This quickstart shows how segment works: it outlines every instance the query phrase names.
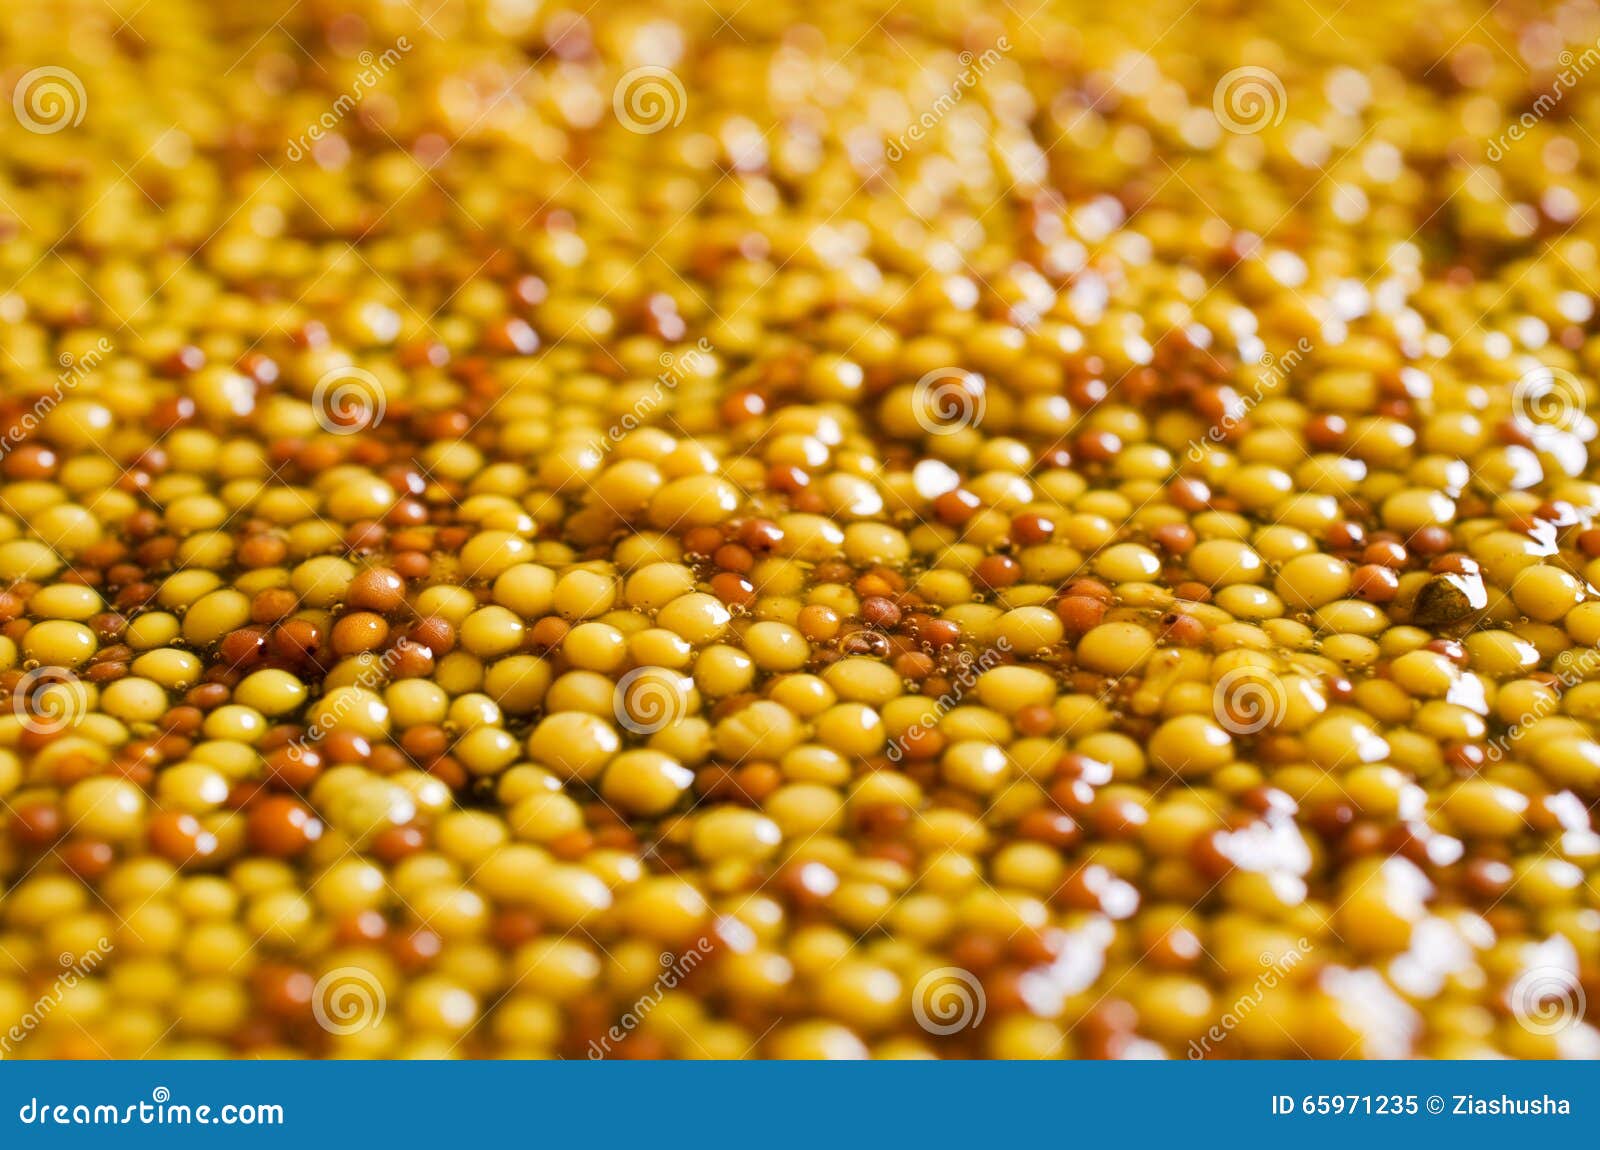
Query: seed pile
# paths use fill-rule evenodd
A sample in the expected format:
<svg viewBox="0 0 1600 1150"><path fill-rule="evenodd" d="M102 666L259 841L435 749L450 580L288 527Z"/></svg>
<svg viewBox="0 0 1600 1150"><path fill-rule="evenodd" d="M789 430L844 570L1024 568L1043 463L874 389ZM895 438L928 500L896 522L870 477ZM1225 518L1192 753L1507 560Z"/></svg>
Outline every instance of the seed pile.
<svg viewBox="0 0 1600 1150"><path fill-rule="evenodd" d="M0 1043L7 1057L1600 1057L1600 989L1600 487L1592 459L1600 254L1592 93L1569 75L1600 36L1600 9L1351 1L1321 25L1305 4L901 2L544 4L488 0L223 5L149 0L125 21L105 3L61 1L0 10L0 76L16 95L0 126L0 861Z"/></svg>

